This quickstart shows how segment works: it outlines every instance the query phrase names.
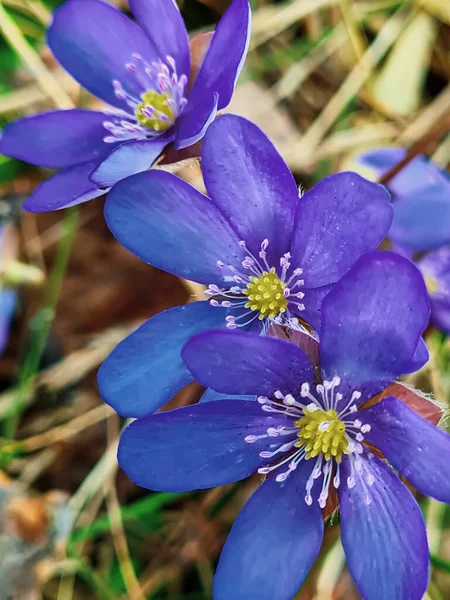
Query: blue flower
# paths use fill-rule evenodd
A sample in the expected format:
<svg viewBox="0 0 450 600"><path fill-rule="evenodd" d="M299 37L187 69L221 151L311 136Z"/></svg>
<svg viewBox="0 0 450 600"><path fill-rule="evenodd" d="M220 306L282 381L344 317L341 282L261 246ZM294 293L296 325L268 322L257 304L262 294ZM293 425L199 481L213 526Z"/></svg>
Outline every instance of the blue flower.
<svg viewBox="0 0 450 600"><path fill-rule="evenodd" d="M389 235L392 243L393 250L411 259L415 259L418 253L428 252L425 256L415 262L424 276L427 284L431 305L431 323L440 330L450 334L450 177L446 171L423 156L417 156L386 185L393 195L394 219ZM397 148L381 148L359 155L358 160L375 171L380 177L397 164L406 156L406 150Z"/></svg>
<svg viewBox="0 0 450 600"><path fill-rule="evenodd" d="M64 208L95 198L123 178L149 168L169 143L180 149L190 146L202 138L216 111L228 105L247 52L250 34L251 18L248 0L234 0L218 25L195 80L190 82L191 62L188 35L175 0L130 0L130 6L137 20L137 24L113 7L99 0L77 0L67 2L55 12L47 33L48 45L61 65L85 88L111 107L96 111L81 109L51 111L19 120L6 127L0 142L0 152L40 166L63 169L39 187L24 205L28 211L39 212Z"/></svg>
<svg viewBox="0 0 450 600"><path fill-rule="evenodd" d="M3 288L0 280L0 355L2 354L8 341L10 325L13 318L16 306L16 293L13 289ZM0 274L1 272L3 255L7 252L5 242L6 238L5 233L5 226L0 226Z"/></svg>
<svg viewBox="0 0 450 600"><path fill-rule="evenodd" d="M115 349L99 371L100 390L104 400L125 416L143 416L153 412L167 402L175 392L192 380L180 357L181 348L193 334L215 327L242 328L264 334L273 322L300 329L305 323L316 331L320 324L320 307L323 297L362 254L377 248L391 226L392 210L388 195L384 188L348 171L330 176L300 197L292 174L270 141L256 125L240 117L227 115L218 118L209 128L202 145L203 174L209 198L175 175L155 170L137 174L117 184L107 197L105 212L107 224L119 242L146 262L180 277L207 285L210 302L196 302L167 311L153 318Z"/></svg>
<svg viewBox="0 0 450 600"><path fill-rule="evenodd" d="M220 559L214 583L214 600L274 600L290 600L301 586L320 549L323 532L323 513L331 488L338 489L340 507L342 540L349 570L364 600L421 600L427 588L429 571L427 538L423 516L412 494L380 456L385 458L421 492L444 502L450 502L450 436L426 421L390 392L393 380L410 368L429 315L427 292L421 274L411 262L391 252L375 252L362 257L323 300L320 336L320 372L315 371L306 354L294 344L241 332L212 331L199 334L186 345L182 355L199 382L225 394L234 394L234 399L206 402L136 420L123 433L119 449L119 463L131 479L141 486L155 490L176 492L207 488L239 481L259 471L265 480L246 505L231 530ZM239 399L241 394L257 394L258 402Z"/></svg>
<svg viewBox="0 0 450 600"><path fill-rule="evenodd" d="M394 218L389 235L395 250L399 247L400 251L409 253L429 251L450 243L450 176L446 171L425 157L418 154L386 185L393 196ZM358 156L358 162L370 168L380 177L406 157L406 150L399 148L381 148L364 153Z"/></svg>
<svg viewBox="0 0 450 600"><path fill-rule="evenodd" d="M431 323L437 328L450 335L450 244L437 250L432 251L416 262L423 275L426 282L430 300L431 308Z"/></svg>

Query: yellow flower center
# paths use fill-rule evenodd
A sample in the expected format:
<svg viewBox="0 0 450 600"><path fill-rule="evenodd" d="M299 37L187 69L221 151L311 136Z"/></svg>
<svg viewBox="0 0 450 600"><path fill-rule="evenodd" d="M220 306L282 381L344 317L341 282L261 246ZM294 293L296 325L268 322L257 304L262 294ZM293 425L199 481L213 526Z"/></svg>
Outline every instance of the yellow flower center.
<svg viewBox="0 0 450 600"><path fill-rule="evenodd" d="M332 410L325 411L320 409L314 410L305 409L303 417L293 424L299 429L297 434L298 438L297 447L304 446L306 451L306 460L322 454L327 461L333 458L340 464L343 454L348 454L348 442L345 433L345 424L340 420L336 411Z"/></svg>
<svg viewBox="0 0 450 600"><path fill-rule="evenodd" d="M158 93L151 90L141 94L142 101L135 110L135 115L140 125L156 131L164 131L171 127L174 121L174 115L173 110L167 102L169 95L162 93ZM155 115L151 117L143 112L147 106L155 110ZM169 120L165 121L158 117L158 115L164 115Z"/></svg>
<svg viewBox="0 0 450 600"><path fill-rule="evenodd" d="M438 291L438 285L437 280L433 277L426 275L424 278L429 293L432 294Z"/></svg>
<svg viewBox="0 0 450 600"><path fill-rule="evenodd" d="M254 276L250 277L251 283L249 283L243 293L248 297L248 301L244 306L254 311L259 311L259 320L269 317L274 318L285 312L288 304L287 298L283 295L286 285L279 279L274 268L268 272L264 272L258 277Z"/></svg>

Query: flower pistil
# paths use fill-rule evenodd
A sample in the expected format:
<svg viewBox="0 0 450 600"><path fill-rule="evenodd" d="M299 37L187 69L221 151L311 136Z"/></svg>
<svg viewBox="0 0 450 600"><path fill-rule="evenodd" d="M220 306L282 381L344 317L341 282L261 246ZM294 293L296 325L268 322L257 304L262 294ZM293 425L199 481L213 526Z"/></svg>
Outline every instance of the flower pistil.
<svg viewBox="0 0 450 600"><path fill-rule="evenodd" d="M351 473L346 482L348 488L353 488L357 481L363 486L365 492L364 497L367 504L371 503L369 488L374 482L373 476L368 472L361 455L366 451L370 460L374 455L363 447L364 433L368 433L371 427L352 416L359 411L356 403L362 395L355 389L345 407L339 408L344 396L335 390L340 384L340 378L336 376L331 380L315 386L316 395L312 394L310 383L302 383L300 395L302 399L306 399L309 403L299 401L291 394L284 395L281 391L276 391L273 398L262 396L257 398L264 412L279 413L292 420L292 427L281 426L268 428L265 434L258 436L250 435L245 438L246 443L253 443L262 438L274 438L269 450L261 451L260 456L271 460L270 464L257 470L265 476L277 470L276 481L283 482L294 472L302 460L316 460L306 484L305 502L309 505L313 503L312 491L315 481L322 476L322 488L318 496L318 501L321 508L325 508L332 481L336 490L341 486L340 465L345 454L349 459ZM280 469L287 466L285 470Z"/></svg>
<svg viewBox="0 0 450 600"><path fill-rule="evenodd" d="M211 305L234 309L240 309L240 314L226 316L227 326L230 329L247 326L256 319L264 322L264 330L267 330L271 323L286 324L295 329L303 329L300 323L292 314L304 311L305 307L301 300L305 297L304 293L295 289L304 285L304 280L300 278L303 272L302 268L294 268L291 272L291 253L286 253L281 257L277 266L270 265L267 259L267 249L269 245L269 240L265 239L261 244L258 258L253 255L247 247L244 241L239 242L240 246L246 249L247 255L242 262L243 271L239 271L231 265L227 265L222 261L218 261L217 265L223 274L224 282L234 282L232 286L223 288L211 283L205 293L210 298Z"/></svg>
<svg viewBox="0 0 450 600"><path fill-rule="evenodd" d="M116 97L124 102L124 110L110 109L111 119L102 124L109 134L104 139L105 143L155 137L172 127L187 103L185 92L187 85L187 77L183 73L180 77L177 72L175 60L170 56L166 56L165 61L154 62L150 65L140 54L134 53L131 61L126 64L126 70L136 78L138 85L142 90L140 98L128 93L120 81L113 80L114 93Z"/></svg>

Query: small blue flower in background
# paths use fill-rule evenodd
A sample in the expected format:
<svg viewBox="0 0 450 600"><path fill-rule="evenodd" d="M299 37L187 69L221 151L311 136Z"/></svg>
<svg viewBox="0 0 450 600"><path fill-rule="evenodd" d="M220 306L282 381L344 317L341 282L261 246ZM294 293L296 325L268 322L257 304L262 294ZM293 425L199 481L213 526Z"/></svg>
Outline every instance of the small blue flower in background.
<svg viewBox="0 0 450 600"><path fill-rule="evenodd" d="M389 196L384 188L348 171L330 176L300 197L296 183L289 169L270 141L256 125L240 117L225 114L209 126L202 145L203 175L209 198L172 173L155 170L137 174L117 184L108 195L105 207L105 220L120 243L148 263L173 274L208 286L209 303L202 301L168 310L151 319L115 349L98 372L101 396L122 415L143 416L157 410L193 378L181 360L180 350L189 338L198 332L217 327L239 328L265 334L269 326L275 323L301 328L305 322L316 332L320 325L320 307L323 297L362 254L376 249L389 230L393 216Z"/></svg>
<svg viewBox="0 0 450 600"><path fill-rule="evenodd" d="M98 0L70 0L55 12L47 33L47 42L57 60L87 90L108 104L110 108L96 111L81 109L51 111L19 120L6 127L0 140L0 152L43 167L63 169L53 177L40 185L24 205L27 211L36 212L60 209L87 201L100 195L122 178L149 168L169 143L180 149L190 146L201 139L217 111L228 105L246 55L250 36L251 18L248 0L234 0L217 27L195 80L190 82L191 61L188 35L175 0L130 0L130 6L137 20L137 25L114 7Z"/></svg>
<svg viewBox="0 0 450 600"><path fill-rule="evenodd" d="M450 176L444 169L423 156L417 155L386 185L393 196L394 218L389 236L394 245L394 250L399 245L404 252L422 252L432 250L450 243ZM406 157L407 150L399 148L382 148L363 153L357 157L357 161L370 169L380 178Z"/></svg>
<svg viewBox="0 0 450 600"><path fill-rule="evenodd" d="M450 335L450 245L437 249L428 253L421 259L416 262L424 277L427 287L430 299L431 309L431 323L440 330Z"/></svg>
<svg viewBox="0 0 450 600"><path fill-rule="evenodd" d="M0 282L0 356L4 351L8 341L10 327L14 314L16 306L17 296L15 290L2 287L1 279ZM5 234L5 227L0 224L0 274L2 267L2 257L6 251L5 246L6 237Z"/></svg>
<svg viewBox="0 0 450 600"><path fill-rule="evenodd" d="M258 472L266 478L235 521L222 553L214 581L214 600L290 600L300 587L319 552L323 534L323 513L332 487L339 495L342 541L350 571L363 600L421 600L428 586L429 558L426 531L422 513L411 493L381 456L385 458L421 492L444 502L450 502L450 436L425 420L390 392L392 382L409 368L429 316L429 304L422 276L413 263L392 252L373 252L362 257L323 300L319 347L320 375L297 345L272 338L223 330L200 333L187 344L182 355L199 382L225 394L234 394L234 399L207 402L135 420L124 432L119 447L119 463L131 479L140 485L153 490L178 492L232 483ZM241 400L242 393L258 395L258 401Z"/></svg>
<svg viewBox="0 0 450 600"><path fill-rule="evenodd" d="M394 218L389 237L392 242L393 250L411 259L415 259L426 281L431 303L431 324L450 335L450 176L446 171L425 157L418 155L386 185L393 196ZM358 161L371 169L380 177L406 157L406 150L398 148L383 148L366 152L358 157ZM424 257L417 259L417 254L427 252Z"/></svg>

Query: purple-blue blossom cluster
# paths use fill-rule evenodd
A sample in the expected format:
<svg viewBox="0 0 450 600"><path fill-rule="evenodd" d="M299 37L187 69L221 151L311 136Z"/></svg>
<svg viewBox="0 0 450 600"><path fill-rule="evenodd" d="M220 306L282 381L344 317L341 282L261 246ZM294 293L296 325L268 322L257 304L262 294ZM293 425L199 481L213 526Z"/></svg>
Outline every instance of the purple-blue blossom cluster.
<svg viewBox="0 0 450 600"><path fill-rule="evenodd" d="M51 111L19 120L6 127L0 140L0 152L39 166L62 170L39 186L25 204L26 211L41 212L69 207L98 197L123 178L151 167L169 144L180 150L192 145L201 139L217 112L228 105L245 58L250 36L250 12L247 0L234 0L215 30L198 73L191 77L191 58L188 34L175 0L130 0L130 7L137 21L133 21L114 7L100 0L70 0L55 12L47 32L48 46L57 60L82 86L107 105L101 110L76 109Z"/></svg>
<svg viewBox="0 0 450 600"><path fill-rule="evenodd" d="M431 321L434 326L450 335L450 177L448 172L424 157L420 155L415 157L389 182L388 186L393 198L394 220L389 235L393 250L416 262L426 281L431 305ZM370 168L380 177L406 157L406 150L398 148L382 148L359 155L359 162Z"/></svg>
<svg viewBox="0 0 450 600"><path fill-rule="evenodd" d="M151 490L179 492L238 482L258 472L263 481L234 524L220 558L214 583L214 600L290 600L298 590L321 549L325 515L335 508L331 499L338 495L343 545L349 569L363 600L422 600L429 578L427 535L421 509L398 473L421 493L450 503L450 437L422 415L437 414L429 399L395 381L400 376L418 371L429 359L423 336L431 311L435 324L450 331L450 185L448 175L423 157L417 157L389 183L389 190L350 171L333 174L302 194L289 169L267 136L251 121L232 115L216 116L229 102L248 48L251 17L247 0L234 0L217 27L196 77L192 78L188 36L176 4L170 0L129 0L136 23L100 0L70 0L54 13L47 40L57 60L88 90L110 106L102 110L54 111L16 121L4 130L0 151L38 165L63 169L39 187L26 204L27 210L40 211L73 206L109 191L105 206L106 223L119 242L148 264L205 286L205 298L158 314L118 345L101 367L97 378L103 399L122 415L135 418L122 435L118 454L121 467L133 481ZM200 141L205 194L170 172L151 168L170 145L179 151ZM192 380L205 388L200 403L170 411L156 412ZM381 175L404 158L404 150L388 149L367 153L359 159ZM377 250L388 235L394 252Z"/></svg>

